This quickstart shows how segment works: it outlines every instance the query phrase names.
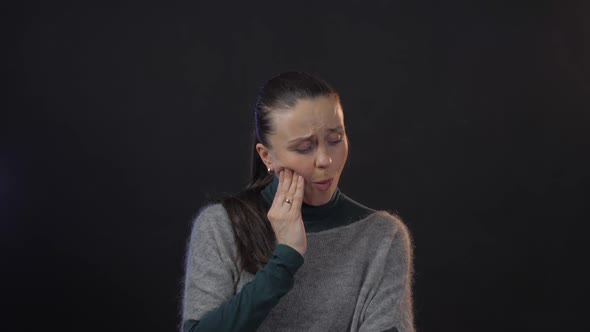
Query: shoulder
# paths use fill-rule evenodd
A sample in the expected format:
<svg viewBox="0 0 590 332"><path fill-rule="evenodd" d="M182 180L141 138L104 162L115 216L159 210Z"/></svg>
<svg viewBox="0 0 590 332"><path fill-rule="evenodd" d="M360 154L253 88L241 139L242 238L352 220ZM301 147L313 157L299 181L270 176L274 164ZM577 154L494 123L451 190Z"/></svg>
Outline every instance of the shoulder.
<svg viewBox="0 0 590 332"><path fill-rule="evenodd" d="M389 211L383 210L376 210L372 213L371 217L375 219L376 222L386 225L391 228L395 231L408 232L407 226L398 214Z"/></svg>
<svg viewBox="0 0 590 332"><path fill-rule="evenodd" d="M192 230L188 242L188 257L221 257L229 262L233 262L237 260L237 254L234 233L232 225L226 210L221 203L213 203L204 206L199 210L193 220Z"/></svg>
<svg viewBox="0 0 590 332"><path fill-rule="evenodd" d="M365 205L360 203L344 194L345 193L339 192L339 203L338 214L334 217L345 220L345 224L349 224L366 218L372 214L376 212L376 210L370 208Z"/></svg>
<svg viewBox="0 0 590 332"><path fill-rule="evenodd" d="M197 222L205 222L209 221L213 219L228 219L227 211L226 210L221 203L211 203L205 205L199 209L195 216L194 221Z"/></svg>
<svg viewBox="0 0 590 332"><path fill-rule="evenodd" d="M412 237L411 239L411 234L407 226L400 216L391 212L383 210L376 210L366 219L371 225L372 231L391 239L406 247L411 247Z"/></svg>
<svg viewBox="0 0 590 332"><path fill-rule="evenodd" d="M345 211L349 219L356 220L364 220L371 223L371 227L368 229L386 236L393 236L395 235L410 239L410 233L406 225L398 214L384 210L379 210L373 209L341 193L340 194L340 199L344 208L339 210Z"/></svg>
<svg viewBox="0 0 590 332"><path fill-rule="evenodd" d="M191 238L198 236L213 236L217 238L222 234L232 232L232 228L230 219L226 210L221 203L212 203L204 206L199 210L193 219L192 232Z"/></svg>

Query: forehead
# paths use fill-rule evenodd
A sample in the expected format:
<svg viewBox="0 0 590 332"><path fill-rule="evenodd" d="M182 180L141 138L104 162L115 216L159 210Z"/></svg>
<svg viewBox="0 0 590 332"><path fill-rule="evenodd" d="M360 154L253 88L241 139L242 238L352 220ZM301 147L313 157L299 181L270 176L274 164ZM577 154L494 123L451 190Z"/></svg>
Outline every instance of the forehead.
<svg viewBox="0 0 590 332"><path fill-rule="evenodd" d="M339 102L335 97L327 96L323 96L310 99L301 99L292 109L276 112L272 117L274 136L279 139L287 141L301 136L321 134L328 129L340 126L344 126L343 121L343 113Z"/></svg>

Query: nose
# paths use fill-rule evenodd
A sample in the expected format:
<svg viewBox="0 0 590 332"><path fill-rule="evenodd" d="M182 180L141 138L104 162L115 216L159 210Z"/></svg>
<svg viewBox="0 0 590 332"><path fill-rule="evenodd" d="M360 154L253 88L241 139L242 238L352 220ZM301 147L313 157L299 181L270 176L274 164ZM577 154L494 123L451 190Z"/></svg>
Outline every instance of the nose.
<svg viewBox="0 0 590 332"><path fill-rule="evenodd" d="M329 166L332 162L332 158L331 157L328 153L325 148L319 148L316 157L315 161L316 167L321 168L325 168Z"/></svg>

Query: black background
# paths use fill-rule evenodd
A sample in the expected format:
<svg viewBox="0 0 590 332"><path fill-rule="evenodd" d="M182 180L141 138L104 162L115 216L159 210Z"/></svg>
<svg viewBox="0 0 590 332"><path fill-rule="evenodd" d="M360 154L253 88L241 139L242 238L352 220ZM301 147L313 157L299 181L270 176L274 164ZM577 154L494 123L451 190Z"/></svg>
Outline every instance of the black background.
<svg viewBox="0 0 590 332"><path fill-rule="evenodd" d="M261 83L284 70L306 70L326 79L340 91L350 142L350 159L339 186L347 195L371 207L398 212L413 233L415 249L415 311L417 328L422 331L567 331L587 329L586 225L588 217L590 118L590 5L586 1L456 1L224 2L116 2L27 3L3 8L9 34L3 43L17 55L1 65L8 82L2 115L0 170L2 270L3 325L22 330L169 331L178 329L185 249L193 216L208 198L238 191L247 180L253 101Z"/></svg>

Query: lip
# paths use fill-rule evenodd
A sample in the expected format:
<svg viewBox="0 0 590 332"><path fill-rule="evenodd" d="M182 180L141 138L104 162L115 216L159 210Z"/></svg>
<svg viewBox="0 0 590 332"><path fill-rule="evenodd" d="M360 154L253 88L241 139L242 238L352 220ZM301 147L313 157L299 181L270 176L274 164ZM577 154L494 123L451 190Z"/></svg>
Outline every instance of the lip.
<svg viewBox="0 0 590 332"><path fill-rule="evenodd" d="M333 179L329 179L327 180L313 182L314 186L318 189L324 191L328 190L331 186L333 181Z"/></svg>

